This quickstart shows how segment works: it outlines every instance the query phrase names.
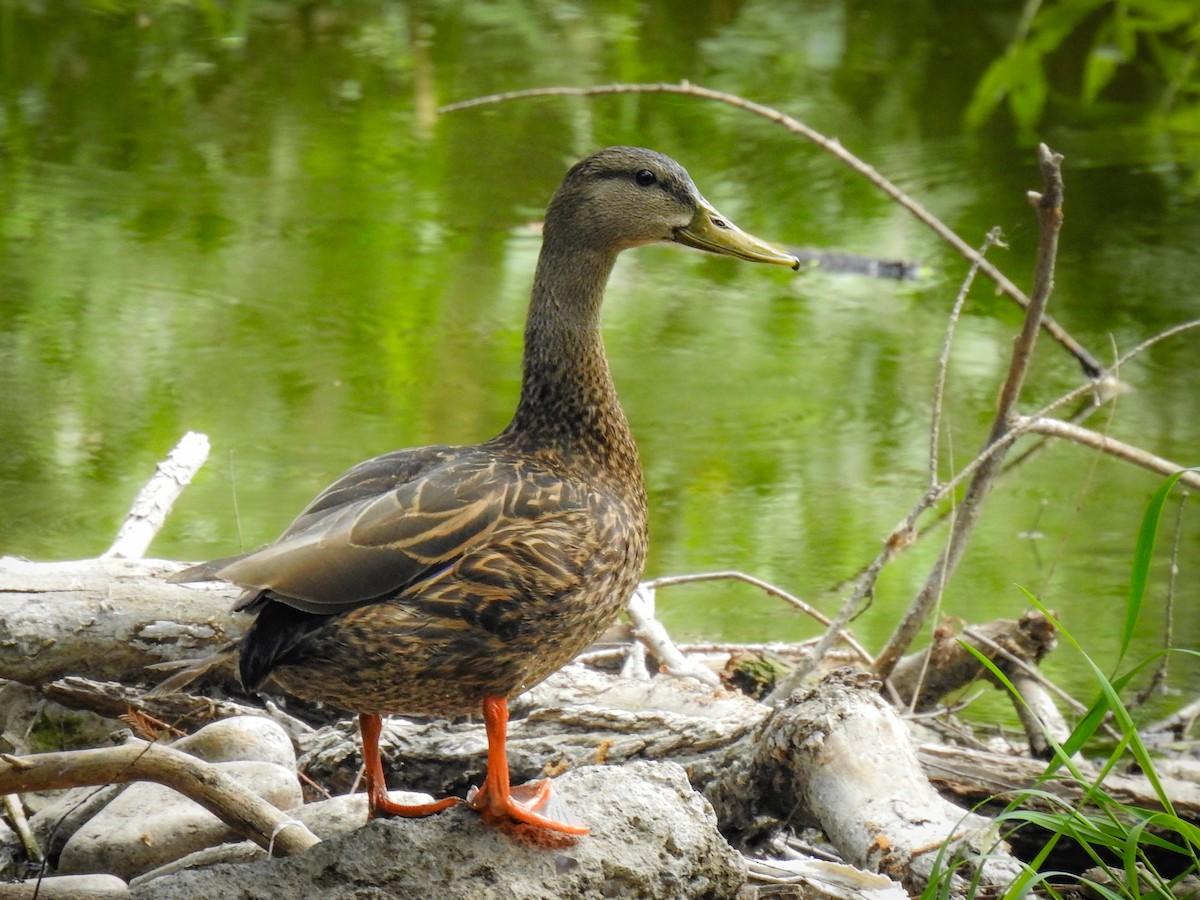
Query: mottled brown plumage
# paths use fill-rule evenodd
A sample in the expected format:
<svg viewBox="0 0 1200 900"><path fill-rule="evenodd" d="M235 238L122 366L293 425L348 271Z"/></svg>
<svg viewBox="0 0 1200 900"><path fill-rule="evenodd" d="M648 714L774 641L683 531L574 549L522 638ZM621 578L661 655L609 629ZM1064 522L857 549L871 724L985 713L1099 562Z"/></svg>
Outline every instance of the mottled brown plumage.
<svg viewBox="0 0 1200 900"><path fill-rule="evenodd" d="M250 554L195 566L175 576L180 581L221 579L248 588L236 608L258 616L238 648L244 686L254 690L272 681L291 694L361 713L373 813L424 814L433 807L399 808L385 798L376 746L379 714L455 715L484 709L490 744L488 781L470 804L494 816L509 816L575 834L585 830L532 813L546 803L546 788L510 798L503 752L505 701L538 683L592 642L616 616L640 578L646 553L646 496L636 448L613 384L599 333L603 289L620 250L665 239L757 261L792 265L794 260L728 224L705 202L679 164L654 151L616 146L595 154L572 167L548 208L526 329L522 394L512 421L500 435L480 445L431 447L393 452L358 464L317 497L274 544Z"/></svg>

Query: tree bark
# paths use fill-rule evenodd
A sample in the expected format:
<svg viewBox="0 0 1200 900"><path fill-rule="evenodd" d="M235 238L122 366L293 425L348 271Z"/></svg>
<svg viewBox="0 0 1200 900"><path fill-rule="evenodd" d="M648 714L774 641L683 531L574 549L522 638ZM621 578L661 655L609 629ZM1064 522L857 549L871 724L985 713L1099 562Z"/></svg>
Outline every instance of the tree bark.
<svg viewBox="0 0 1200 900"><path fill-rule="evenodd" d="M166 583L165 577L182 567L177 563L158 560L102 559L41 563L7 557L0 559L0 677L38 687L64 676L85 674L96 680L131 681L161 680L162 675L145 670L150 664L202 656L241 636L246 625L229 612L239 589L226 585L183 586Z"/></svg>

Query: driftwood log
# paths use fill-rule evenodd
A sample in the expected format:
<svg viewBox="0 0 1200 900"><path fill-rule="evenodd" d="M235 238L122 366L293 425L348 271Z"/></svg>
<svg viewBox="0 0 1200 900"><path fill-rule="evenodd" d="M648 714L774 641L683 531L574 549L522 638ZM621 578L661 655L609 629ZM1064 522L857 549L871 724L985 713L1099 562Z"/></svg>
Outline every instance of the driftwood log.
<svg viewBox="0 0 1200 900"><path fill-rule="evenodd" d="M8 557L0 558L0 677L37 687L58 678L85 673L94 679L130 682L151 677L146 667L156 663L199 657L240 636L246 624L229 613L238 589L227 586L200 589L165 583L165 576L183 567L178 563L156 560L100 559L44 563Z"/></svg>
<svg viewBox="0 0 1200 900"><path fill-rule="evenodd" d="M1031 786L1045 767L1035 761L940 746L915 748L907 727L867 676L843 669L774 707L688 677L623 678L575 664L514 702L509 746L514 779L525 779L594 763L617 764L640 759L677 761L713 805L726 837L744 850L761 845L782 827L816 826L826 833L847 863L893 875L912 891L923 886L942 846L981 863L978 876L990 883L1009 881L1017 869L981 819L945 799L978 800ZM333 794L352 790L360 763L359 744L352 719L310 727L272 704L266 710L245 696L216 700L185 695L145 696L145 689L165 677L148 665L203 656L240 635L242 624L227 613L237 589L181 587L163 581L177 563L101 560L47 564L5 559L0 562L0 676L36 687L48 700L141 724L156 720L191 730L213 718L250 712L283 721L299 747L302 773ZM412 721L396 717L385 726L383 746L390 785L460 795L482 774L485 752L484 728L474 721ZM1033 631L1028 655L1036 660L1053 637L1038 621L1023 621L973 630L1010 650ZM960 686L939 678L935 653L910 661L926 691ZM1154 793L1142 778L1123 775L1120 786L1132 804L1154 809ZM1182 815L1200 814L1200 788L1183 782L1168 788Z"/></svg>

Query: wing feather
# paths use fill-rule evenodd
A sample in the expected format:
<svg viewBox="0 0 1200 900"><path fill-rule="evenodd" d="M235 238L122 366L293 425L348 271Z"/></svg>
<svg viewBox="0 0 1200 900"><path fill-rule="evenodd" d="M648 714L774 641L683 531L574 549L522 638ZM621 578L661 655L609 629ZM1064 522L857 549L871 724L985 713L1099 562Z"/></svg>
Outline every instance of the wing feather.
<svg viewBox="0 0 1200 900"><path fill-rule="evenodd" d="M205 573L256 592L241 605L247 606L258 593L306 612L332 615L385 596L394 596L488 547L489 542L505 543L514 529L525 530L586 510L594 500L582 485L564 484L558 475L521 460L507 460L467 447L457 454L439 447L440 458L410 467L417 477L398 484L375 459L359 465L318 497L277 542ZM339 507L331 502L334 497L345 498Z"/></svg>

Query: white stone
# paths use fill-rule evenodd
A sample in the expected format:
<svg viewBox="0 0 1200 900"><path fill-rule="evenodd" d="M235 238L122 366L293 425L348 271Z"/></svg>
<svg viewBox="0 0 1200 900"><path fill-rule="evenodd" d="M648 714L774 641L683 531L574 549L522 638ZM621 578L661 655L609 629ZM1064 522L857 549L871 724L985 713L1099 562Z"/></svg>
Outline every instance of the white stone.
<svg viewBox="0 0 1200 900"><path fill-rule="evenodd" d="M368 822L366 793L357 793L315 802L290 810L291 816L308 827L311 831L323 840L361 828ZM249 840L199 850L131 879L131 886L141 886L154 879L192 868L200 868L222 862L242 862L265 857L267 852ZM429 794L401 791L389 791L390 799L399 804L414 805L434 802Z"/></svg>
<svg viewBox="0 0 1200 900"><path fill-rule="evenodd" d="M175 741L172 747L212 763L236 760L257 760L295 769L296 763L295 752L289 735L278 723L261 716L237 716L211 723L193 734Z"/></svg>
<svg viewBox="0 0 1200 900"><path fill-rule="evenodd" d="M67 842L59 858L58 871L64 873L108 872L127 879L200 849L229 842L235 833L214 815L196 803L171 789L155 783L140 782L131 785L77 831ZM216 767L277 808L290 809L302 803L301 789L294 770L271 763L248 760L217 763Z"/></svg>

